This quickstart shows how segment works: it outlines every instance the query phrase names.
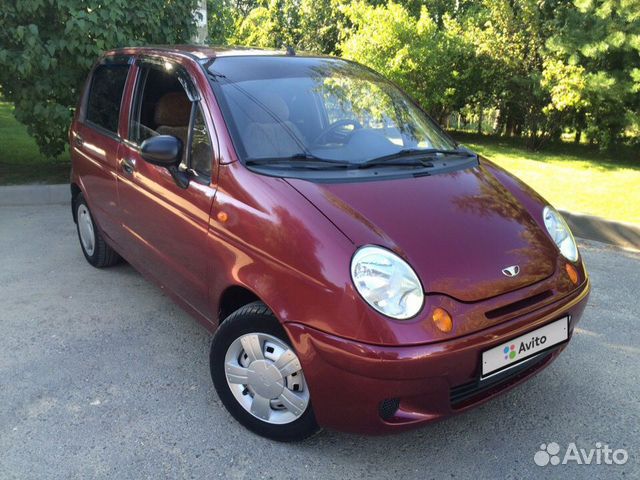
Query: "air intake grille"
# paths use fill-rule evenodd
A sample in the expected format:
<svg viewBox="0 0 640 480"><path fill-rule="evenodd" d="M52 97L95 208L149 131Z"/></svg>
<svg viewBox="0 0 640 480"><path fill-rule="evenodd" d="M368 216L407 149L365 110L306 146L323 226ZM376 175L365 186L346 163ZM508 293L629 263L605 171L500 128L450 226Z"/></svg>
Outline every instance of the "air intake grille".
<svg viewBox="0 0 640 480"><path fill-rule="evenodd" d="M534 305L552 296L552 291L548 290L532 296L523 300L518 301L493 310L487 311L484 315L489 319L493 319L498 318Z"/></svg>

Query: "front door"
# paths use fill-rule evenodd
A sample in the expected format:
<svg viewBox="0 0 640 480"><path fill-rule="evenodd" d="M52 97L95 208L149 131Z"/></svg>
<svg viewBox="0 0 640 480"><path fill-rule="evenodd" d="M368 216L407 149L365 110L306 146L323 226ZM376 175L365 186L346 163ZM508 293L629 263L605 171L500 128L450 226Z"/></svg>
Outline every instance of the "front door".
<svg viewBox="0 0 640 480"><path fill-rule="evenodd" d="M203 106L186 70L177 63L147 59L136 62L136 84L132 99L128 138L119 154L118 189L124 233L128 236L126 243L130 261L139 269L150 275L204 316L210 317L208 295L208 270L210 257L207 253L207 240L210 212L215 192L215 182L211 179L217 152ZM167 169L145 162L140 155L140 145L147 138L155 135L172 135L183 141L183 156L180 168L186 172L190 180L187 188L179 188Z"/></svg>

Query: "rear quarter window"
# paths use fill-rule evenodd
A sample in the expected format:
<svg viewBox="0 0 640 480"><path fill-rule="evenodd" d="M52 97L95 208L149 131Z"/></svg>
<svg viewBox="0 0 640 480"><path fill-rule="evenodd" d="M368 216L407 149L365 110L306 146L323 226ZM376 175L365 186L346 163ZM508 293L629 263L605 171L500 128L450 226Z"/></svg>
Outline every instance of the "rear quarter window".
<svg viewBox="0 0 640 480"><path fill-rule="evenodd" d="M111 132L116 133L118 128L118 123L122 97L125 84L129 69L129 65L124 65L112 64L110 65L100 65L94 71L92 78L87 102L86 115L86 120L91 123Z"/></svg>

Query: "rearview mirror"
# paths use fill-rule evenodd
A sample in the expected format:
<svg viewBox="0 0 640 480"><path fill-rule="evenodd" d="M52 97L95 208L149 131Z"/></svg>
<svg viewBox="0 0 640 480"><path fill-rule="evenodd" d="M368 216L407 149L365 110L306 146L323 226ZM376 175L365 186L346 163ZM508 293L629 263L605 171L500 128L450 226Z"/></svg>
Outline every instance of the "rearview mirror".
<svg viewBox="0 0 640 480"><path fill-rule="evenodd" d="M189 176L184 172L179 170L178 166L181 160L183 145L181 140L171 135L157 135L149 138L142 142L140 154L143 159L148 162L155 165L167 168L175 182L180 188L186 189L189 184Z"/></svg>
<svg viewBox="0 0 640 480"><path fill-rule="evenodd" d="M168 168L177 166L180 161L182 152L182 141L175 137L170 135L157 135L144 140L141 146L141 155L144 160L152 164Z"/></svg>

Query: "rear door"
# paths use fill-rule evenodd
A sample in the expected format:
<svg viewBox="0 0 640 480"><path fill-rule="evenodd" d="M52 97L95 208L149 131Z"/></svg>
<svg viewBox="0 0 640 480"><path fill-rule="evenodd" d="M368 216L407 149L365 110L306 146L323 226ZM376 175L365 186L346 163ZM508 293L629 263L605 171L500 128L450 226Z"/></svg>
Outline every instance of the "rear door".
<svg viewBox="0 0 640 480"><path fill-rule="evenodd" d="M118 150L122 142L121 119L125 114L122 104L131 58L126 56L105 57L94 67L80 105L80 111L71 133L71 153L74 171L78 174L86 197L95 220L105 234L111 238L117 236L119 225L119 212L116 182L118 166Z"/></svg>
<svg viewBox="0 0 640 480"><path fill-rule="evenodd" d="M123 226L131 258L137 267L149 274L203 315L210 316L208 299L209 257L207 253L207 240L210 212L216 189L215 178L218 148L211 120L186 66L170 59L140 58L136 63L136 76L132 99L127 136L118 158L118 189ZM140 146L145 139L158 134L172 135L182 139L184 152L181 167L188 174L190 181L187 189L178 186L167 169L145 162L140 155Z"/></svg>

